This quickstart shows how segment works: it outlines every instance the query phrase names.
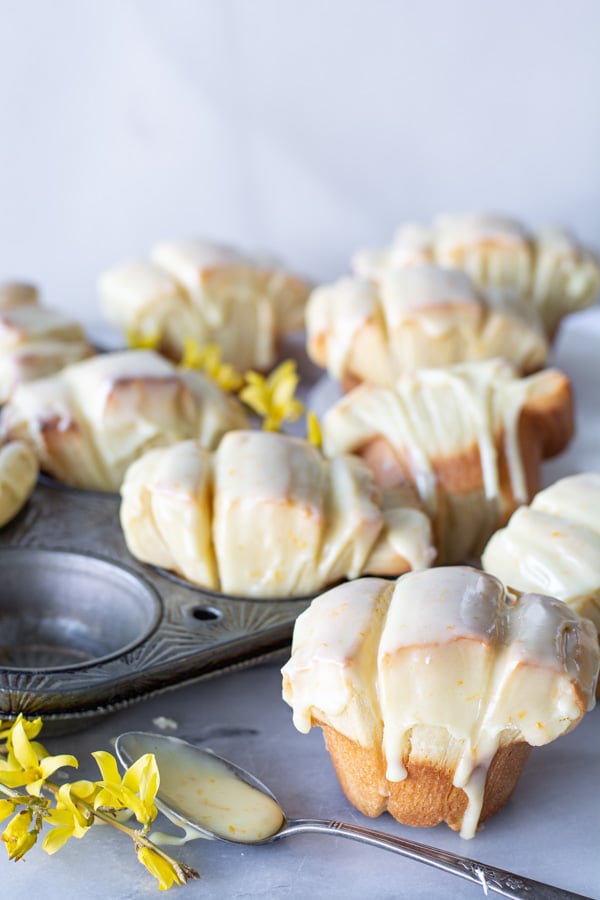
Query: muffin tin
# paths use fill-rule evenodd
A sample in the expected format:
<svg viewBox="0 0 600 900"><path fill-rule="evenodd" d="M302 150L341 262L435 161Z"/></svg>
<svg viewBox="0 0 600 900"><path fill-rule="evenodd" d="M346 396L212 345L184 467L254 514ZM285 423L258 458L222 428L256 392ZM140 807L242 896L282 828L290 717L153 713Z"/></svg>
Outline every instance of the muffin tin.
<svg viewBox="0 0 600 900"><path fill-rule="evenodd" d="M284 658L296 618L309 604L309 598L267 601L228 597L193 587L175 576L135 561L126 548L118 518L119 496L66 488L42 475L31 499L15 520L0 530L0 719L23 714L44 716L45 732L74 730L96 716L176 686L265 659ZM596 309L565 323L553 362L572 377L576 391L578 434L567 452L544 466L546 484L573 472L597 469L600 440L595 379L599 335ZM286 354L296 358L302 380L302 399L320 415L339 395L339 388L311 364L297 340L286 347Z"/></svg>
<svg viewBox="0 0 600 900"><path fill-rule="evenodd" d="M232 598L199 589L134 560L126 548L119 522L119 495L69 489L42 477L26 507L0 534L0 718L12 718L20 712L28 716L43 715L47 730L62 731L73 729L93 717L115 709L144 696L274 655L289 644L295 618L308 604L308 599L260 601Z"/></svg>

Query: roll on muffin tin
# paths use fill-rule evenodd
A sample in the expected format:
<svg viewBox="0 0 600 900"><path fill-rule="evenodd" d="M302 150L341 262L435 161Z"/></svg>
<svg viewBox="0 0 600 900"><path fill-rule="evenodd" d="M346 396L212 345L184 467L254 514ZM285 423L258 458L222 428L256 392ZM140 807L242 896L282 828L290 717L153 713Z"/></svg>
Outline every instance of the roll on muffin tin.
<svg viewBox="0 0 600 900"><path fill-rule="evenodd" d="M246 600L204 591L134 560L126 548L119 522L119 499L118 495L68 489L42 477L26 507L0 534L0 718L40 715L56 731L79 727L89 718L118 708L144 696L271 656L289 644L295 618L308 604L309 600Z"/></svg>

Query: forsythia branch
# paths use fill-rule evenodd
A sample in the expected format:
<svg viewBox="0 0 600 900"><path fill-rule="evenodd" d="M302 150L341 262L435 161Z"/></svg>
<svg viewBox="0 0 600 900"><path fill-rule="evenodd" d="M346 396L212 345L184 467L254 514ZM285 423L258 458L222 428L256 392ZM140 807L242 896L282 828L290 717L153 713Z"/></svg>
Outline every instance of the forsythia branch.
<svg viewBox="0 0 600 900"><path fill-rule="evenodd" d="M50 756L42 745L35 740L42 727L42 719L27 721L20 714L14 722L0 722L0 740L5 742L0 749L0 795L0 822L10 818L1 835L10 860L19 860L35 845L44 825L52 826L43 839L43 849L49 854L55 853L71 838L82 838L97 819L127 835L133 842L137 858L158 881L160 890L200 877L196 870L179 862L153 843L146 834L157 813L154 801L160 780L155 758L152 754L145 754L128 768L121 779L116 759L105 750L92 753L102 777L96 781L81 780L58 785L48 780L56 770L65 766L78 767L78 760L72 755ZM136 830L119 821L116 814L124 810L135 817L142 828Z"/></svg>

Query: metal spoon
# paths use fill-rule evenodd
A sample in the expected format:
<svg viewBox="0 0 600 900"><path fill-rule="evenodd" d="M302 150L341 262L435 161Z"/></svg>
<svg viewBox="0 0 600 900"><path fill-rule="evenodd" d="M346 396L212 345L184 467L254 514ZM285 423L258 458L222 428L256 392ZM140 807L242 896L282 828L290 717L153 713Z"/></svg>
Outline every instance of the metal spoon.
<svg viewBox="0 0 600 900"><path fill-rule="evenodd" d="M308 833L331 834L357 840L426 864L480 885L485 893L492 892L511 898L538 900L568 900L582 896L477 861L358 825L318 819L287 819L273 794L254 776L232 763L206 750L174 737L143 732L127 732L116 739L116 751L121 764L128 766L145 753L154 753L160 773L160 785L156 798L156 806L175 824L186 832L185 838L202 837L237 843L268 843L297 834ZM264 817L262 824L257 826L261 813Z"/></svg>

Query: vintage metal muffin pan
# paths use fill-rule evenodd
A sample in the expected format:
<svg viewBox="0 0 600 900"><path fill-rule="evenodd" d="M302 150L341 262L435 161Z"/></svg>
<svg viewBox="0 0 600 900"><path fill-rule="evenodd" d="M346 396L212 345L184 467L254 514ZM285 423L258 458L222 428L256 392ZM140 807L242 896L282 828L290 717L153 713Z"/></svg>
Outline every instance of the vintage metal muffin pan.
<svg viewBox="0 0 600 900"><path fill-rule="evenodd" d="M57 731L77 726L91 717L176 685L273 655L288 646L296 617L308 604L308 599L259 601L228 597L198 589L133 559L126 548L119 522L119 496L69 489L42 477L25 509L0 532L0 718L14 717L19 711L29 716L40 715Z"/></svg>

